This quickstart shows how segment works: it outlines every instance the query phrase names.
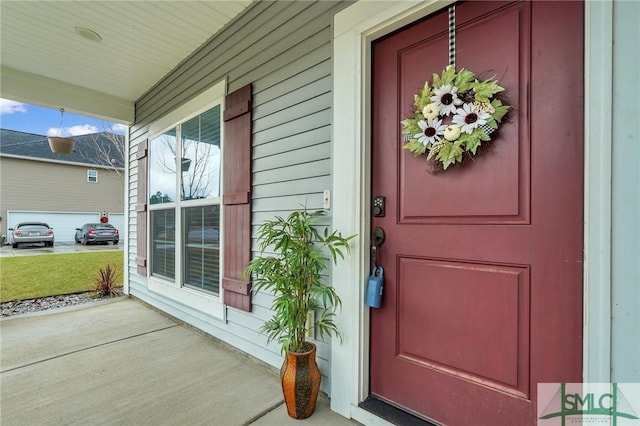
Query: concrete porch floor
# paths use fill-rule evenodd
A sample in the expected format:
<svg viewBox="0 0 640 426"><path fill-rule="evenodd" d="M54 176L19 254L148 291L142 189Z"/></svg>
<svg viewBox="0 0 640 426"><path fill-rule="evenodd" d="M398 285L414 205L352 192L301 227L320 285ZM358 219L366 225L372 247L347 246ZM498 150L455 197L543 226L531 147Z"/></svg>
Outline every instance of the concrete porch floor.
<svg viewBox="0 0 640 426"><path fill-rule="evenodd" d="M116 301L44 313L18 316L0 320L0 422L3 426L24 425L175 425L346 425L353 426L359 424L330 411L327 398L319 398L313 417L303 421L293 420L287 416L276 371L212 338L180 324L134 299L122 298Z"/></svg>

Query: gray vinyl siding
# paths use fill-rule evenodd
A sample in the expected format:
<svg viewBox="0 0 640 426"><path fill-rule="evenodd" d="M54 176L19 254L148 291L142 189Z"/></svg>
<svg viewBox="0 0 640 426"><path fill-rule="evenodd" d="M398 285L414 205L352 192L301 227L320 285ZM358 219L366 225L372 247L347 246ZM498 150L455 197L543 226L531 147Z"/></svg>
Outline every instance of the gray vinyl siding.
<svg viewBox="0 0 640 426"><path fill-rule="evenodd" d="M136 107L137 121L131 129L129 215L129 264L131 293L179 318L276 367L280 366L282 359L277 343L266 345L266 337L257 331L270 315L271 295L262 293L254 295L252 313L228 308L226 324L171 300L162 299L147 290L146 279L136 275L135 259L137 246L135 213L137 181L136 149L138 143L146 139L149 124L165 115L226 77L228 83L227 92L231 92L249 83L253 83L253 138L252 210L253 236L260 222L276 215L285 215L303 205L313 209L322 207L322 190L331 189L331 144L332 66L331 25L334 15L350 3L321 1L317 2L257 2L163 79L138 101ZM323 374L323 390L329 391L330 343L318 342L318 362ZM255 239L253 256L257 256Z"/></svg>

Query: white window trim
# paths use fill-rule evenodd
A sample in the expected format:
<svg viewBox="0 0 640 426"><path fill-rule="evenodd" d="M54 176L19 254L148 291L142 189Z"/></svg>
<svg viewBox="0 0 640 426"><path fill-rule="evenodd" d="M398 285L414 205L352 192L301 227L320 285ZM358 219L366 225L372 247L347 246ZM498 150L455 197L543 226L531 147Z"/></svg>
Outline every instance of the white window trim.
<svg viewBox="0 0 640 426"><path fill-rule="evenodd" d="M221 283L218 296L191 288L182 285L182 248L176 241L176 270L174 282L164 280L151 276L151 267L148 268L147 286L150 291L216 318L225 321L225 311L223 289ZM220 132L221 146L221 158L224 158L224 128L222 119L224 112L226 89L226 79L224 79L191 100L150 124L149 129L149 142L159 135L220 104L221 124ZM150 231L151 225L150 212L159 208L173 208L176 212L176 227L181 226L181 208L176 208L179 203L174 202L147 208L147 223ZM223 171L221 169L220 184L221 195L217 199L220 203L220 224L224 225L224 218L222 205ZM224 253L222 249L224 240L223 226L220 228L220 257L221 275L224 262ZM148 233L146 244L150 267L152 262L151 253L150 232ZM190 207L196 204L189 204Z"/></svg>
<svg viewBox="0 0 640 426"><path fill-rule="evenodd" d="M332 129L333 211L333 226L347 234L368 235L370 227L369 176L370 150L370 93L370 47L373 40L449 5L452 1L430 1L382 2L362 0L335 14L333 30L333 125ZM609 382L611 340L609 315L611 287L610 275L611 203L611 136L609 120L612 109L610 93L613 37L611 2L585 2L585 106L585 178L584 182L585 208L584 327L583 358L583 380ZM332 280L343 302L342 314L338 318L338 326L343 331L344 341L331 340L331 409L347 417L372 425L389 425L386 421L358 407L358 403L368 396L369 352L369 312L362 304L364 284L355 287L352 283L364 283L368 266L368 240L365 236L353 250L351 256L333 268Z"/></svg>
<svg viewBox="0 0 640 426"><path fill-rule="evenodd" d="M93 169L89 169L88 171L87 169L87 182L90 183L98 183L98 171ZM95 173L95 181L93 181L91 180L91 176L92 172Z"/></svg>

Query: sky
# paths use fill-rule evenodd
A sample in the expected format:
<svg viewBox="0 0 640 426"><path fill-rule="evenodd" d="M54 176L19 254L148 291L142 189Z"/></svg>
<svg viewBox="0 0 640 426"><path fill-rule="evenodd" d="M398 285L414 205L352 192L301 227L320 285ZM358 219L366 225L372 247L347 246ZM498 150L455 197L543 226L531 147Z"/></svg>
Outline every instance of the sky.
<svg viewBox="0 0 640 426"><path fill-rule="evenodd" d="M70 113L65 111L62 116L59 109L51 109L0 98L0 128L48 136L74 136L109 131L115 133L124 134L126 128L122 125L102 120Z"/></svg>

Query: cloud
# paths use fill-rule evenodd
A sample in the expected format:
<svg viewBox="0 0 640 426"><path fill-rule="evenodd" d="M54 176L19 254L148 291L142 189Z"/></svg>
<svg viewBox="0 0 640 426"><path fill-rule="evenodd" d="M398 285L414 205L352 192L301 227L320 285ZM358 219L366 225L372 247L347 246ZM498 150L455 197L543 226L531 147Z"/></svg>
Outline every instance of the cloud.
<svg viewBox="0 0 640 426"><path fill-rule="evenodd" d="M128 127L126 125L117 123L113 123L111 127L111 130L115 133L122 134L126 133Z"/></svg>
<svg viewBox="0 0 640 426"><path fill-rule="evenodd" d="M100 131L97 127L87 124L82 125L78 125L70 127L62 128L49 128L47 132L47 136L76 136L97 133Z"/></svg>
<svg viewBox="0 0 640 426"><path fill-rule="evenodd" d="M27 111L25 104L18 102L0 98L0 115L10 114L17 113L26 113Z"/></svg>
<svg viewBox="0 0 640 426"><path fill-rule="evenodd" d="M85 124L83 125L78 125L70 127L66 129L69 134L73 136L83 135L88 134L97 133L100 131L96 126L88 125L90 124Z"/></svg>

